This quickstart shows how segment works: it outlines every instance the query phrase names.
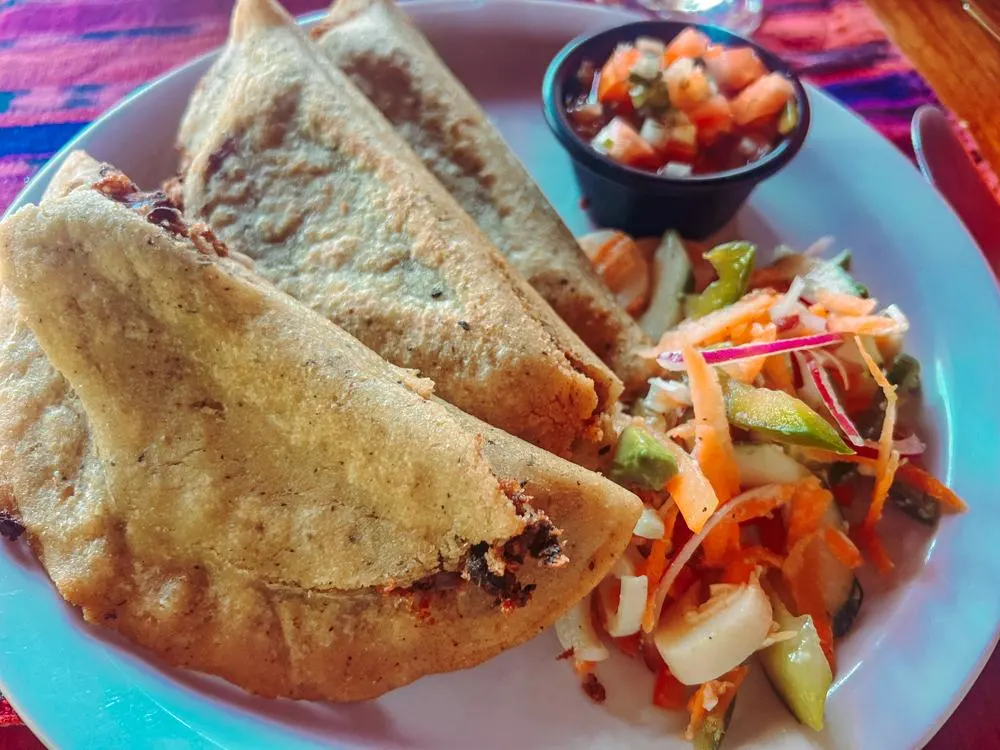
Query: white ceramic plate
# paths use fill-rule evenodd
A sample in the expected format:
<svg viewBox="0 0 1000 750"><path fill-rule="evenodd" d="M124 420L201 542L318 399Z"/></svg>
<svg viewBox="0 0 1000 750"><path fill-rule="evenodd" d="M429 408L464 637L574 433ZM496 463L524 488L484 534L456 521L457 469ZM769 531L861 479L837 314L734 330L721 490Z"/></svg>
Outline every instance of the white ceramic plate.
<svg viewBox="0 0 1000 750"><path fill-rule="evenodd" d="M1000 524L996 466L1000 457L997 336L1000 331L1000 304L994 280L975 246L942 200L895 149L834 101L813 90L814 123L804 149L786 170L760 188L728 232L770 245L779 240L801 246L826 233L855 250L857 273L881 299L896 301L911 317L910 349L923 363L931 467L971 503L971 515L946 519L933 538L911 523L890 519L897 572L885 580L863 579L867 596L858 626L840 648L838 678L828 706L828 731L818 736L801 731L760 678L742 692L726 747L894 749L920 746L937 729L967 690L995 643L1000 612L1000 548L993 537ZM21 545L0 545L0 688L44 742L60 748L201 747L556 748L684 748L680 720L649 707L651 677L631 662L602 672L611 695L605 708L595 707L583 696L566 664L554 661L559 646L549 633L474 670L428 678L367 705L335 706L256 699L216 679L162 667L99 630L84 626L74 610L62 603L32 555ZM538 99L545 63L565 42L583 32L632 19L620 10L534 0L453 0L409 5L412 15L485 106L574 231L587 229L567 158L544 126ZM70 143L118 166L148 187L172 173L174 131L191 90L211 61L207 57L167 76L129 98ZM65 149L31 183L11 209L38 200Z"/></svg>

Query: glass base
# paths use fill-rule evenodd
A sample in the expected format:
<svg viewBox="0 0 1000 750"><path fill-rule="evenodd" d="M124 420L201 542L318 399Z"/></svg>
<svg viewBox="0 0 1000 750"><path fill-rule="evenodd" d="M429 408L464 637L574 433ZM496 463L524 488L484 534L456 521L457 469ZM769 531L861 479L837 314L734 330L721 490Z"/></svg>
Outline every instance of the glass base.
<svg viewBox="0 0 1000 750"><path fill-rule="evenodd" d="M762 18L762 0L639 0L640 4L661 17L671 20L706 23L720 26L742 35L750 35L759 28Z"/></svg>

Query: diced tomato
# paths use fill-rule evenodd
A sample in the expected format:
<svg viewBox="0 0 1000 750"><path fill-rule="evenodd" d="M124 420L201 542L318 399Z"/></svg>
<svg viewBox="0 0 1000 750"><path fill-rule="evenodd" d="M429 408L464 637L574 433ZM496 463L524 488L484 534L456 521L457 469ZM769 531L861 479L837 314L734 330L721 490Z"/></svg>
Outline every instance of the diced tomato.
<svg viewBox="0 0 1000 750"><path fill-rule="evenodd" d="M671 105L685 112L689 113L710 98L713 94L710 80L706 74L705 69L689 58L681 58L670 65L663 74L663 79L667 86Z"/></svg>
<svg viewBox="0 0 1000 750"><path fill-rule="evenodd" d="M692 27L688 27L679 33L669 44L664 53L665 66L668 66L680 58L695 58L703 55L711 44L710 39L701 32Z"/></svg>
<svg viewBox="0 0 1000 750"><path fill-rule="evenodd" d="M597 150L607 155L619 163L629 166L654 170L658 168L660 160L655 151L623 117L615 117L594 137L592 144Z"/></svg>
<svg viewBox="0 0 1000 750"><path fill-rule="evenodd" d="M728 93L733 94L737 93L767 74L767 70L752 48L746 47L725 48L717 46L707 51L703 57L708 72L720 88Z"/></svg>
<svg viewBox="0 0 1000 750"><path fill-rule="evenodd" d="M697 128L699 144L711 144L720 134L732 132L734 119L729 100L721 94L716 94L687 114Z"/></svg>
<svg viewBox="0 0 1000 750"><path fill-rule="evenodd" d="M603 104L613 103L631 108L631 100L629 96L629 74L632 67L640 56L640 52L630 45L620 45L601 69L598 84L598 100Z"/></svg>
<svg viewBox="0 0 1000 750"><path fill-rule="evenodd" d="M755 81L740 93L731 103L731 111L735 123L741 126L760 121L778 114L795 95L795 90L791 82L779 73L770 73Z"/></svg>

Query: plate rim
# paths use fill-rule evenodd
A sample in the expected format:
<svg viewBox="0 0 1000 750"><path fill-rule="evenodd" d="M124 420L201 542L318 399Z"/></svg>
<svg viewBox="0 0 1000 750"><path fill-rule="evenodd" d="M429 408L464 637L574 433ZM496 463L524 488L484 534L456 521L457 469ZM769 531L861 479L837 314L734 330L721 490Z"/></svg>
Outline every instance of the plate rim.
<svg viewBox="0 0 1000 750"><path fill-rule="evenodd" d="M138 98L145 95L168 80L217 57L224 43L166 71L155 78L139 86L83 127L45 162L42 168L24 185L5 210L0 221L23 206L25 194L41 185L46 185L68 154L77 148L79 143ZM596 15L623 13L641 16L641 11L631 8L598 5L572 0L400 0L404 6L420 6L422 10L440 6L443 10L453 6L472 9L493 5L522 4L536 6L558 6ZM994 624L993 637L984 645L974 666L960 686L954 691L946 709L927 727L918 743L921 747L927 744L947 722L978 680L1000 642L1000 621ZM976 251L979 267L992 281L994 291L1000 291L1000 282L990 268L981 250L955 211L933 184L925 183L934 192L941 207L954 218L958 230L962 232ZM0 674L0 690L29 730L47 747L55 747L55 743L41 725L27 712L23 711L17 696L9 693L5 678ZM856 120L873 135L891 145L885 138L857 113L843 105L829 94L811 84L805 84L810 97L819 96ZM326 15L326 11L322 10L300 16L296 19L299 24L308 27ZM216 744L200 731L191 727L191 731L212 744ZM913 166L916 178L924 182L917 169ZM895 148L900 160L906 157ZM174 717L177 722L184 723L179 717Z"/></svg>

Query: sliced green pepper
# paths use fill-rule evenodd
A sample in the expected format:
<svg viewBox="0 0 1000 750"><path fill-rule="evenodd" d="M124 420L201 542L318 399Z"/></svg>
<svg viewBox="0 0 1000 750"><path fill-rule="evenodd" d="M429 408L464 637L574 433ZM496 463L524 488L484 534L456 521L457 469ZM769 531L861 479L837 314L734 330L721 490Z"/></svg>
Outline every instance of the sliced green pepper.
<svg viewBox="0 0 1000 750"><path fill-rule="evenodd" d="M827 450L839 454L847 455L854 453L843 441L833 426L802 401L782 391L752 387L727 378L723 383L727 418L731 424L744 429L761 432L778 442Z"/></svg>
<svg viewBox="0 0 1000 750"><path fill-rule="evenodd" d="M832 670L824 653L814 625L810 616L793 617L777 596L771 595L773 616L781 631L794 632L794 637L774 644L759 652L758 657L773 687L799 722L817 731L823 728L826 699L833 679Z"/></svg>
<svg viewBox="0 0 1000 750"><path fill-rule="evenodd" d="M713 282L699 295L689 300L688 313L694 317L700 317L738 301L745 294L753 266L756 248L753 244L745 242L732 242L717 246L704 254L704 258L710 262L715 269L719 278Z"/></svg>
<svg viewBox="0 0 1000 750"><path fill-rule="evenodd" d="M624 429L619 438L612 465L610 476L616 482L638 486L645 489L659 490L679 471L675 458L659 441L640 427L632 425Z"/></svg>

